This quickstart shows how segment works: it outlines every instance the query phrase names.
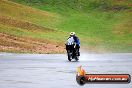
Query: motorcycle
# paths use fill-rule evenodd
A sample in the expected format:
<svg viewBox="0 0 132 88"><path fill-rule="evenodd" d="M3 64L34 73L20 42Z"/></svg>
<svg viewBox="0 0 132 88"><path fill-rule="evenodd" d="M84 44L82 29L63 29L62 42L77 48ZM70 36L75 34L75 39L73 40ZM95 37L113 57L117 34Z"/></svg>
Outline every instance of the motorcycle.
<svg viewBox="0 0 132 88"><path fill-rule="evenodd" d="M68 50L67 48L67 53L68 59L70 62L73 58L74 59L77 61L79 60L79 54L78 50L75 50L77 49L71 46ZM71 49L71 47L72 47L72 48Z"/></svg>

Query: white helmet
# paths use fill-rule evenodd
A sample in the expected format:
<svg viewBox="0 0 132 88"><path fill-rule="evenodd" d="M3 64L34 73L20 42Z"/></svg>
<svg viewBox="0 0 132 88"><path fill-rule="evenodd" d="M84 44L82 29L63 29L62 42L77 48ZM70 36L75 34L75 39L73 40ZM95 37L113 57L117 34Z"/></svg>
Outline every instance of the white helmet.
<svg viewBox="0 0 132 88"><path fill-rule="evenodd" d="M70 36L76 35L75 34L75 32L70 32Z"/></svg>

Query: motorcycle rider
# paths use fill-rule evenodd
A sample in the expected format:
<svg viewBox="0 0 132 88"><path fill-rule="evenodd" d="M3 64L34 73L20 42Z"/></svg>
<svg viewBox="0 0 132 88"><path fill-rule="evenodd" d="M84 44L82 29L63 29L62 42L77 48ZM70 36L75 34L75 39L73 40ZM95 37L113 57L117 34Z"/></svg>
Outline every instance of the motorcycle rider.
<svg viewBox="0 0 132 88"><path fill-rule="evenodd" d="M77 51L78 56L80 56L80 51L79 53L80 45L80 41L78 37L76 36L75 32L70 32L70 36L67 41L66 44L66 48L67 52L70 48L70 50L74 50L74 53Z"/></svg>

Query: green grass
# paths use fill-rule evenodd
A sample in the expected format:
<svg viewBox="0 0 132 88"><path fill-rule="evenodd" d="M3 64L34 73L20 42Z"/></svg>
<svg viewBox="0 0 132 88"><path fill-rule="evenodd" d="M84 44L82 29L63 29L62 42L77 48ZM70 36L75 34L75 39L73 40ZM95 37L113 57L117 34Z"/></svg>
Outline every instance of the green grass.
<svg viewBox="0 0 132 88"><path fill-rule="evenodd" d="M21 32L23 36L31 36L35 38L44 38L49 39L52 41L57 41L63 43L67 36L68 32L75 31L76 33L79 37L81 41L81 45L84 47L88 47L88 49L94 49L98 51L104 50L108 51L117 52L131 52L132 50L132 21L132 14L131 9L132 11L131 4L131 0L123 0L119 2L118 0L38 0L31 0L30 4L27 0L27 1L23 0L10 0L19 3L24 4L26 8L30 8L27 6L34 7L30 9L34 9L35 11L32 15L32 13L19 14L23 12L23 8L18 15L17 10L16 13L8 14L9 10L5 10L3 11L4 15L12 16L12 17L16 16L15 19L17 19L31 22L37 25L50 28L57 30L57 32L39 33L34 33L27 31L15 31L14 29L14 33L12 32L13 34L17 34L21 36ZM48 13L48 16L42 14L44 13ZM12 8L14 8L13 5ZM45 12L42 11L47 11Z"/></svg>
<svg viewBox="0 0 132 88"><path fill-rule="evenodd" d="M39 26L45 26L43 27L53 28L55 24L57 24L59 20L60 15L59 14L51 13L46 11L42 11L37 9L30 8L32 7L25 6L18 4L15 3L10 1L1 1L0 6L0 14L1 12L0 16L3 16L10 17L17 20L30 22Z"/></svg>
<svg viewBox="0 0 132 88"><path fill-rule="evenodd" d="M62 32L57 31L53 32L41 32L37 31L39 32L35 31L33 31L35 32L31 31L19 28L13 27L9 27L2 25L0 25L0 32L3 33L4 33L16 36L21 37L29 37L37 39L44 39L57 43L61 43L62 45L62 41L65 41L62 39L66 38L66 36L62 36L64 35L60 33ZM59 35L61 36L58 36ZM55 36L57 37L54 37Z"/></svg>
<svg viewBox="0 0 132 88"><path fill-rule="evenodd" d="M48 33L46 32L37 32L39 33L34 32L24 29L14 26L16 25L10 26L11 23L10 22L2 23L0 26L0 32L3 32L9 34L20 36L27 36L27 35L35 38L52 39L51 41L54 40L54 41L59 40L61 39L62 42L62 39L58 36L59 37L53 37L59 35L63 37L64 38L61 33L60 31L56 31L55 25L59 23L60 18L61 18L59 14L49 12L31 8L32 7L25 6L18 4L8 1L1 1L0 6L0 17L6 19L4 18L14 20L19 21L17 22L21 24L21 22L25 23L28 22L37 26L44 27L42 30L43 31L45 31L45 28L50 28L51 30L55 30L54 32L50 31ZM2 19L1 22L3 21L4 22ZM31 29L33 28L28 28ZM53 35L55 36L50 36Z"/></svg>

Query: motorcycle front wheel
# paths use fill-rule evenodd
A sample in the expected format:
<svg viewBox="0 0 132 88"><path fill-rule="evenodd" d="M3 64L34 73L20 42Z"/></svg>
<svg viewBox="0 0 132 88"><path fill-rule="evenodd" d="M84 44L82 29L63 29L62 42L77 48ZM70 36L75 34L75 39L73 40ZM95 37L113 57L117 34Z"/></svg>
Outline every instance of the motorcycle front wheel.
<svg viewBox="0 0 132 88"><path fill-rule="evenodd" d="M79 60L79 56L76 56L75 60L78 61Z"/></svg>

